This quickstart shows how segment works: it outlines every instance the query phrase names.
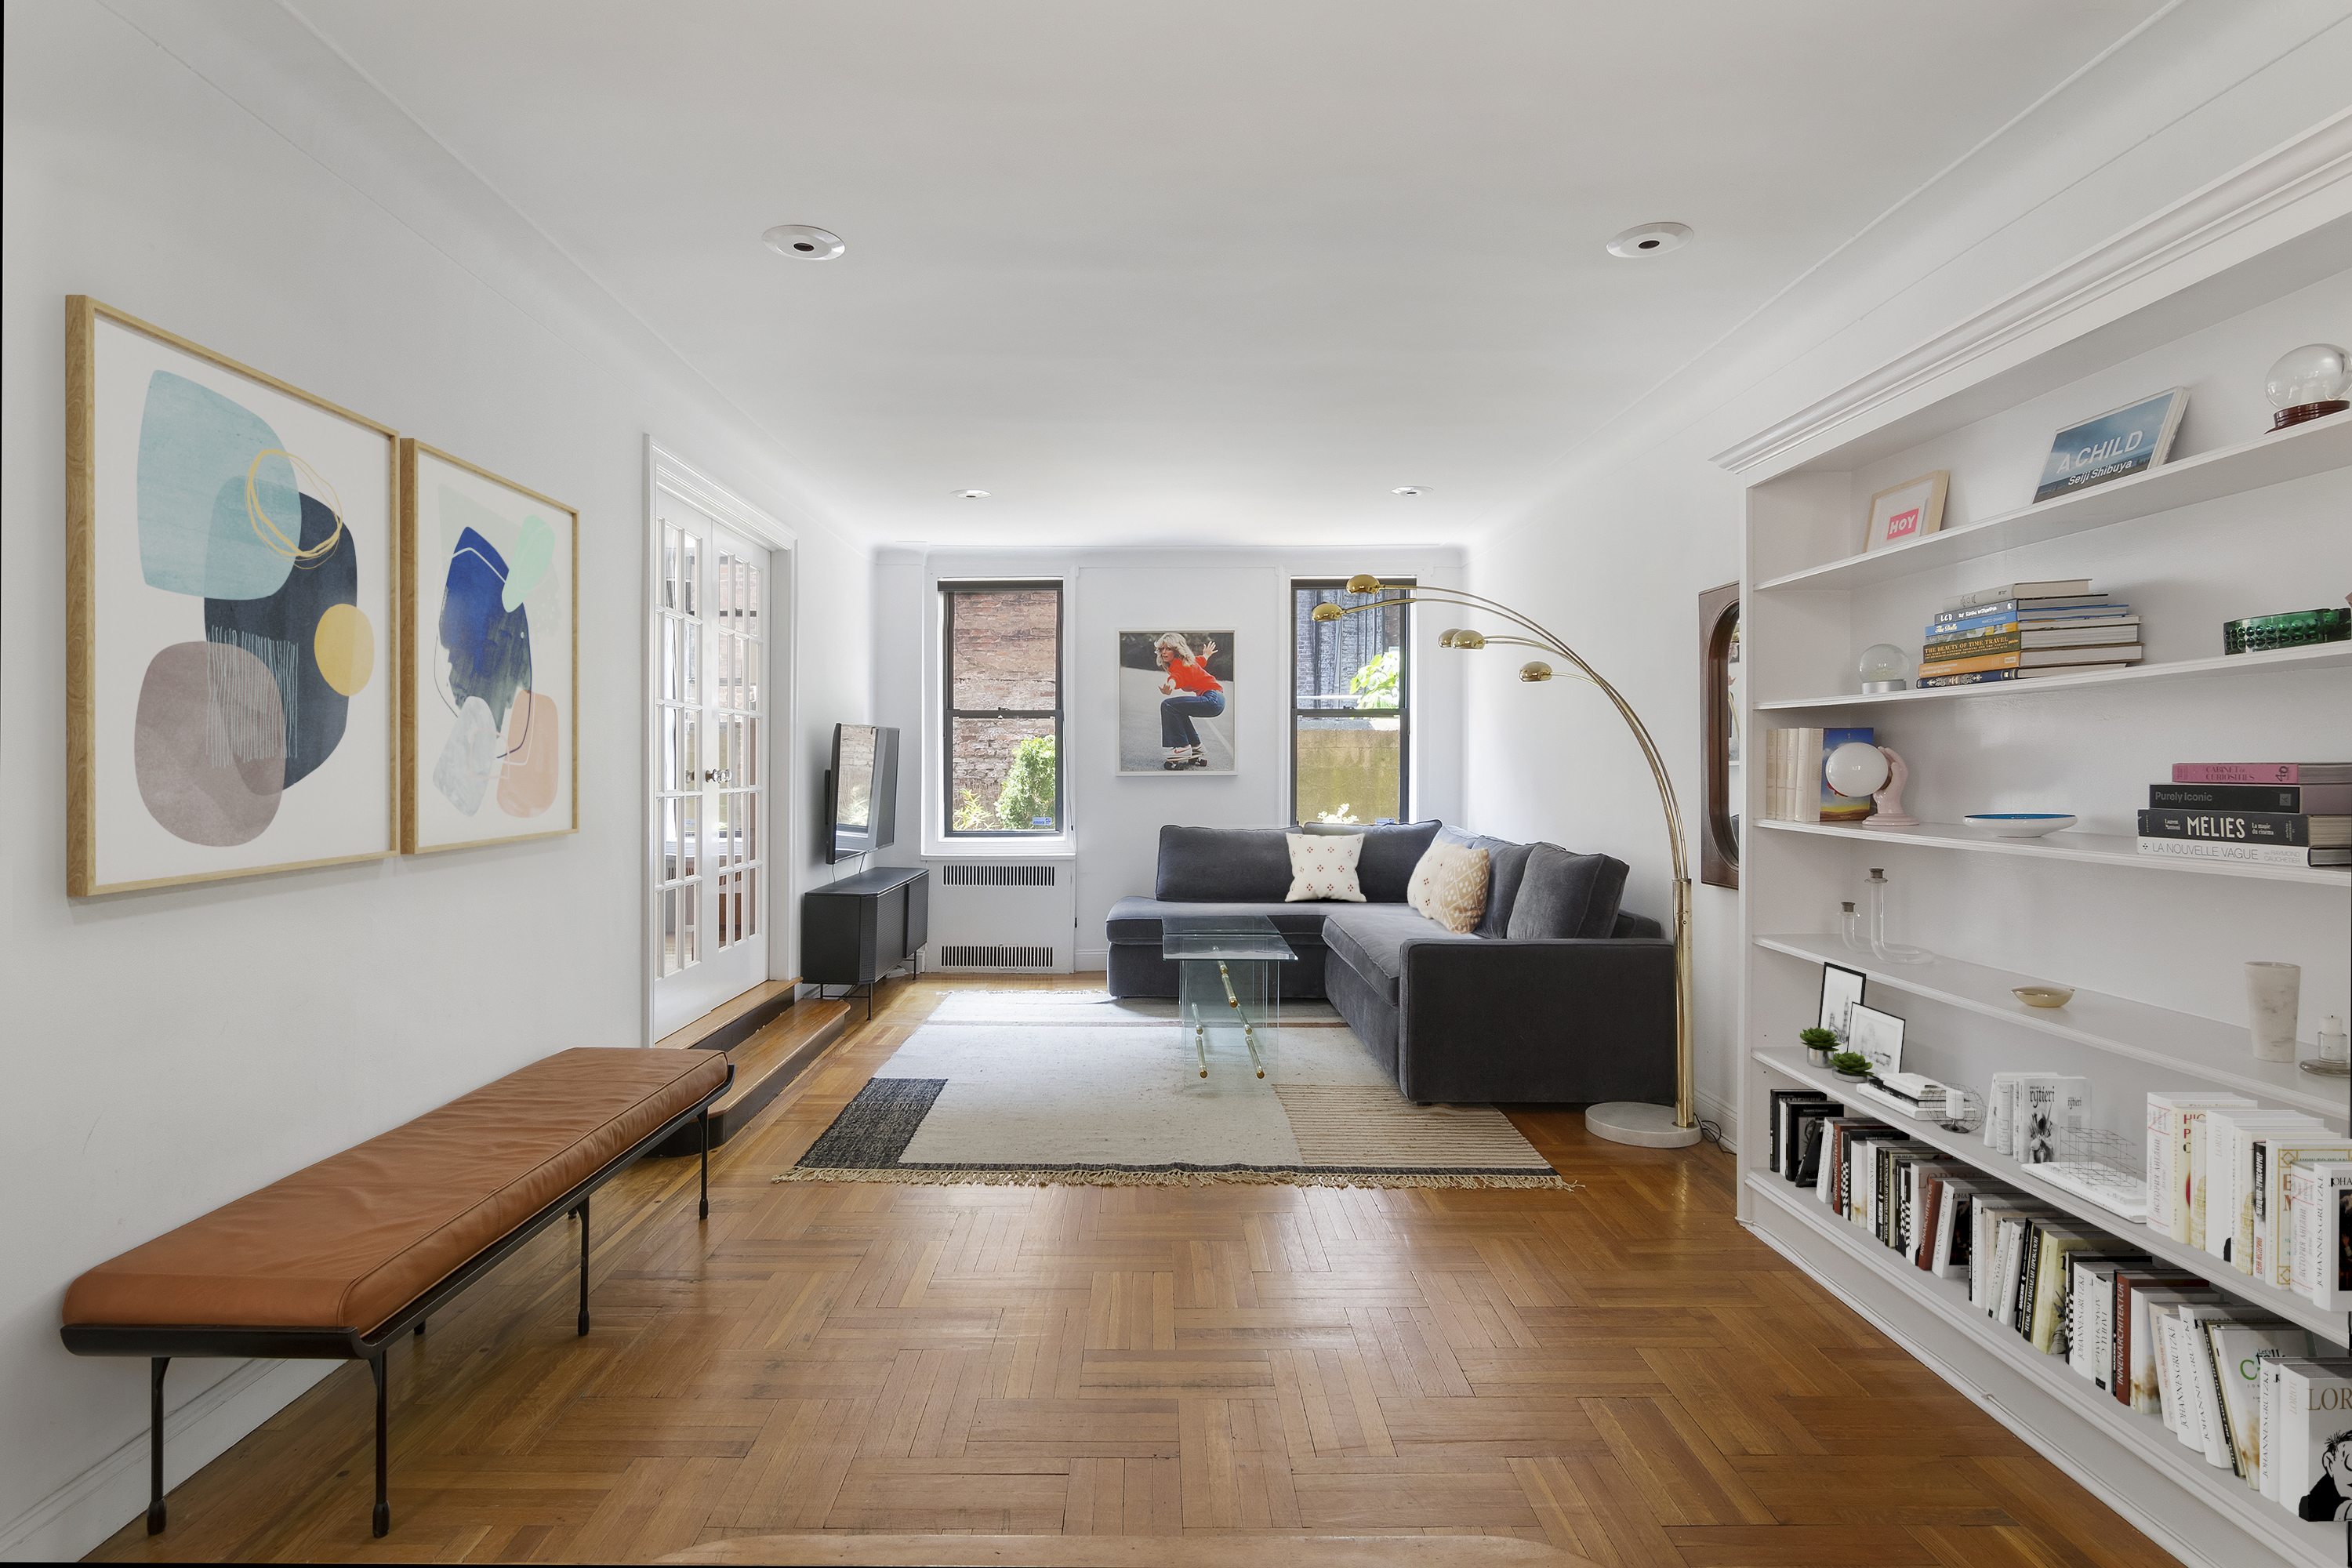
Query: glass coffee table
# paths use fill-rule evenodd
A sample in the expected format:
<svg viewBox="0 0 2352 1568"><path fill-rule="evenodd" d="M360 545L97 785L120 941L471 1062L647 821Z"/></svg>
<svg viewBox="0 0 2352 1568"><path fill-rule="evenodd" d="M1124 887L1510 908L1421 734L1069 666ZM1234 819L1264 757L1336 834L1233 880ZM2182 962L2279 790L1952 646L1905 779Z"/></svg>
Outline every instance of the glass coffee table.
<svg viewBox="0 0 2352 1568"><path fill-rule="evenodd" d="M1162 955L1179 967L1179 1025L1188 1033L1191 1048L1182 1069L1189 1087L1262 1087L1272 1083L1279 1041L1280 966L1297 957L1268 917L1258 915L1235 916L1175 916L1163 918Z"/></svg>

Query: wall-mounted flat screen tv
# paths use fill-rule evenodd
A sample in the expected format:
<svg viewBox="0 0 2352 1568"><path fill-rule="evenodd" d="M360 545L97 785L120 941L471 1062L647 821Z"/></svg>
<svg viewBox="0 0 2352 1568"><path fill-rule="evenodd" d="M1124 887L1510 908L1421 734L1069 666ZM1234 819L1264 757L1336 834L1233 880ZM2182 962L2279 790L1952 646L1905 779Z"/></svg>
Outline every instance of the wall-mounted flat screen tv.
<svg viewBox="0 0 2352 1568"><path fill-rule="evenodd" d="M824 791L827 864L890 846L895 839L899 731L897 728L836 723Z"/></svg>

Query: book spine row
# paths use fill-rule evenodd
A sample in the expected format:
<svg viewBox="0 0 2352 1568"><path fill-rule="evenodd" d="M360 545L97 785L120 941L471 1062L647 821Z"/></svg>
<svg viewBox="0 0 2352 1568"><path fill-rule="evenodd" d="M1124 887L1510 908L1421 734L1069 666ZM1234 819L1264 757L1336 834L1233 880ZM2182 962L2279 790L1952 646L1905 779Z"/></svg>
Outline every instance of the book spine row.
<svg viewBox="0 0 2352 1568"><path fill-rule="evenodd" d="M2152 808L2137 812L2138 835L2148 837L2251 845L2310 847L2310 816L2297 813L2200 810Z"/></svg>
<svg viewBox="0 0 2352 1568"><path fill-rule="evenodd" d="M1923 675L1916 684L1919 689L1927 689L2012 680L2020 678L2021 671L2013 668L1942 675Z"/></svg>
<svg viewBox="0 0 2352 1568"><path fill-rule="evenodd" d="M2331 862L2315 860L2313 850L2301 847L2187 839L2142 834L2136 841L2138 854L2286 867L2305 867Z"/></svg>

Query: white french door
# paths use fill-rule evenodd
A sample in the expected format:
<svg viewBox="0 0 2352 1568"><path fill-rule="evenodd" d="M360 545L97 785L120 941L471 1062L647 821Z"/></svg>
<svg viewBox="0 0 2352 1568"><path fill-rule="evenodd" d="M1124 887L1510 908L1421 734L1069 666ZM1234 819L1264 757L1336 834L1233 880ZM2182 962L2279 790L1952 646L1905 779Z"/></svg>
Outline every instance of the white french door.
<svg viewBox="0 0 2352 1568"><path fill-rule="evenodd" d="M652 815L657 847L651 916L656 932L653 1030L656 1037L672 1031L768 979L769 745L771 604L774 587L769 551L726 531L701 510L664 494L658 509L658 576L654 609L656 656Z"/></svg>

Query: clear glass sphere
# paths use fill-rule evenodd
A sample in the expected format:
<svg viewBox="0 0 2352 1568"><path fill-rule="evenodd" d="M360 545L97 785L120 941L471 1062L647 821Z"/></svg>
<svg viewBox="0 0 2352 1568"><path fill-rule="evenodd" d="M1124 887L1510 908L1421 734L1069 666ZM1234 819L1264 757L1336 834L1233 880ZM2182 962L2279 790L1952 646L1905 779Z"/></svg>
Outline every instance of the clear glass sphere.
<svg viewBox="0 0 2352 1568"><path fill-rule="evenodd" d="M2325 342L2303 345L2282 356L2269 370L2265 391L2273 406L2280 409L2344 398L2352 382L2352 356L2342 347Z"/></svg>
<svg viewBox="0 0 2352 1568"><path fill-rule="evenodd" d="M1906 680L1911 673L1911 662L1904 650L1893 645L1880 644L1868 647L1859 659L1858 673L1865 685Z"/></svg>

